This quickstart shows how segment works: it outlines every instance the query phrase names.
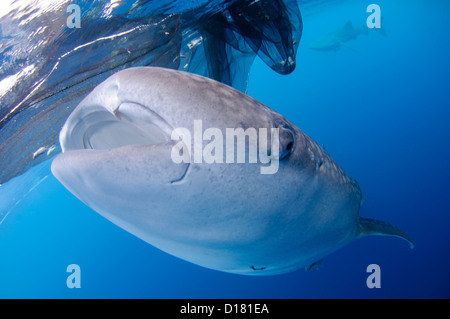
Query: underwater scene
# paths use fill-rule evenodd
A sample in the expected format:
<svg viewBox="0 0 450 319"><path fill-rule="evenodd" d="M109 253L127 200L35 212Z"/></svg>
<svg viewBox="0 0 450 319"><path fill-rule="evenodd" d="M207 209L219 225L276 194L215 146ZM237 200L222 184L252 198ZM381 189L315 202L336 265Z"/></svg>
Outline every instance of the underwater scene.
<svg viewBox="0 0 450 319"><path fill-rule="evenodd" d="M370 299L427 298L450 298L449 208L450 174L448 140L450 136L450 39L448 24L449 1L362 0L107 0L87 1L49 0L7 0L0 3L0 298L56 298L259 299L366 298Z"/></svg>

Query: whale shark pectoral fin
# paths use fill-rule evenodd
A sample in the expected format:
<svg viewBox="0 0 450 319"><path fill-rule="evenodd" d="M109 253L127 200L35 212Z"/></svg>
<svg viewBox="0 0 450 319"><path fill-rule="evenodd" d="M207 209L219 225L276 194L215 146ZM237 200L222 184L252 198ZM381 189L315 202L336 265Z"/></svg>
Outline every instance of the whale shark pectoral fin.
<svg viewBox="0 0 450 319"><path fill-rule="evenodd" d="M317 270L322 267L323 263L323 260L317 260L319 261L315 262L310 265L306 267L305 268L306 271Z"/></svg>
<svg viewBox="0 0 450 319"><path fill-rule="evenodd" d="M360 51L357 49L342 42L340 44L341 47L345 47L355 52L359 53Z"/></svg>
<svg viewBox="0 0 450 319"><path fill-rule="evenodd" d="M345 25L344 26L344 30L348 32L350 32L354 30L353 25L351 21L347 21Z"/></svg>
<svg viewBox="0 0 450 319"><path fill-rule="evenodd" d="M409 243L411 249L414 248L414 243L411 237L407 233L396 227L386 222L381 221L373 219L365 218L360 217L358 225L359 231L358 237L362 237L370 235L392 236L401 238L405 240Z"/></svg>

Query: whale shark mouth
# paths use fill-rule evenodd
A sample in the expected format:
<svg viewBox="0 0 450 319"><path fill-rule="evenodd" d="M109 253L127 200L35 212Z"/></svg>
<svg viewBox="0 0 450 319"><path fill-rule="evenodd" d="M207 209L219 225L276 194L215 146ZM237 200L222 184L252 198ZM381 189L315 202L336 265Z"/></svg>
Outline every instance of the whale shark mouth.
<svg viewBox="0 0 450 319"><path fill-rule="evenodd" d="M113 111L99 105L91 106L83 112L78 112L70 116L61 131L60 136L60 141L63 152L82 149L105 150L117 148L132 145L144 145L164 143L170 140L172 129L170 125L160 116L147 107L134 102L123 102Z"/></svg>

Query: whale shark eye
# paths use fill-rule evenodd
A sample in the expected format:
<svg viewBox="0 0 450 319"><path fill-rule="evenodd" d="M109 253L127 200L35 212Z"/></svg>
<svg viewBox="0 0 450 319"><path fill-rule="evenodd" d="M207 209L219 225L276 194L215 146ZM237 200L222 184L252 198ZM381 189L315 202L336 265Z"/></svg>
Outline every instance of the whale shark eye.
<svg viewBox="0 0 450 319"><path fill-rule="evenodd" d="M281 120L277 120L275 123L275 127L279 127L279 160L282 160L288 157L292 152L295 146L295 133L294 131L288 124Z"/></svg>

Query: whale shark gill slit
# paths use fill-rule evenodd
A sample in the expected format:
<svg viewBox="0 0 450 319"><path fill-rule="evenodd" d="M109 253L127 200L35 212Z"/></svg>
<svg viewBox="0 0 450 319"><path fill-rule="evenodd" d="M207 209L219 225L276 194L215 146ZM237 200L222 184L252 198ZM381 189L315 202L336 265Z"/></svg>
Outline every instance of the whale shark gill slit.
<svg viewBox="0 0 450 319"><path fill-rule="evenodd" d="M185 177L186 176L188 171L190 167L190 163L187 163L186 168L184 172L180 178L175 179L171 181L170 180L170 184L173 184L181 182Z"/></svg>

